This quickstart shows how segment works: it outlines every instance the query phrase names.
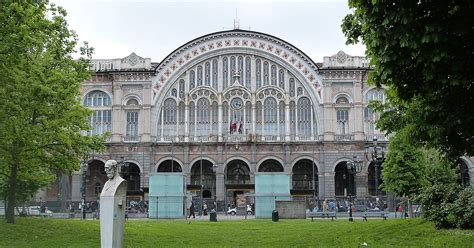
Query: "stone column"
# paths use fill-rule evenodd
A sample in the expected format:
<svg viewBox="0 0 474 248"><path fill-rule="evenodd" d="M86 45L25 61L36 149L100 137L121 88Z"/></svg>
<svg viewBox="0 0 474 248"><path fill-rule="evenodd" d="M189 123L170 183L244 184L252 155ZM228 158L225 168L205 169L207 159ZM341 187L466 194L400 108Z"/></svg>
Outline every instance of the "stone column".
<svg viewBox="0 0 474 248"><path fill-rule="evenodd" d="M352 112L353 118L350 119L352 119L354 124L353 123L353 128L354 140L357 141L362 141L366 138L364 137L363 124L363 111L362 90L362 86L361 82L355 82L354 85L353 113Z"/></svg>
<svg viewBox="0 0 474 248"><path fill-rule="evenodd" d="M334 139L335 127L336 120L335 119L335 113L331 98L332 96L332 83L325 80L324 80L323 84L323 88L324 96L323 103L324 117L325 115L324 122L324 140L327 141L333 141Z"/></svg>
<svg viewBox="0 0 474 248"><path fill-rule="evenodd" d="M334 172L325 172L324 175L324 196L322 197L327 197L334 198L335 196L335 176Z"/></svg>
<svg viewBox="0 0 474 248"><path fill-rule="evenodd" d="M224 178L225 180L224 173L220 172L216 172L216 201L224 201L225 199L225 185Z"/></svg>
<svg viewBox="0 0 474 248"><path fill-rule="evenodd" d="M356 192L356 196L363 197L368 196L368 176L366 172L362 172L360 173L355 175L354 181L355 183Z"/></svg>
<svg viewBox="0 0 474 248"><path fill-rule="evenodd" d="M112 142L121 142L122 135L124 134L123 129L123 124L125 121L123 117L123 113L121 101L122 99L122 84L118 82L113 82L113 90L112 95L113 93L112 100L113 98L112 113Z"/></svg>
<svg viewBox="0 0 474 248"><path fill-rule="evenodd" d="M71 201L81 201L82 196L81 192L82 180L82 175L78 174L74 174L72 175L71 186Z"/></svg>
<svg viewBox="0 0 474 248"><path fill-rule="evenodd" d="M141 124L140 122L142 134L141 135L141 142L151 142L151 107L152 97L151 82L146 82L143 86L143 96L142 109L140 113L141 116L144 116L141 118L142 122Z"/></svg>

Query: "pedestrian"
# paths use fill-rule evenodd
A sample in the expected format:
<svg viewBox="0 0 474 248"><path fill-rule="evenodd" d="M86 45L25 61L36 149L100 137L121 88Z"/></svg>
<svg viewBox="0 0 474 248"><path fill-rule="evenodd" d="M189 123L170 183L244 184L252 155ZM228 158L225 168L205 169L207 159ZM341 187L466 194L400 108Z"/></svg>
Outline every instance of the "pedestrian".
<svg viewBox="0 0 474 248"><path fill-rule="evenodd" d="M328 210L328 205L327 200L326 198L323 202L323 212L327 212Z"/></svg>
<svg viewBox="0 0 474 248"><path fill-rule="evenodd" d="M203 213L206 217L208 212L208 207L207 203L204 203L203 206L203 212L205 213Z"/></svg>
<svg viewBox="0 0 474 248"><path fill-rule="evenodd" d="M194 202L191 202L190 211L189 217L187 218L191 218L191 214L192 215L194 219L195 217L195 209Z"/></svg>
<svg viewBox="0 0 474 248"><path fill-rule="evenodd" d="M398 208L398 211L400 215L400 218L403 218L403 213L404 207L403 209L403 204L400 204Z"/></svg>

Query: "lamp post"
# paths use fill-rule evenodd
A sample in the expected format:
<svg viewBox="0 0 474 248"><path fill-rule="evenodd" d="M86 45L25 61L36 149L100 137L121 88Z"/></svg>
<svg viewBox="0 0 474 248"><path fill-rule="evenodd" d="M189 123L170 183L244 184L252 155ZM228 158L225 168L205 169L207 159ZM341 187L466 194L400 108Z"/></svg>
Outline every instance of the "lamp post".
<svg viewBox="0 0 474 248"><path fill-rule="evenodd" d="M383 162L385 158L385 147L380 145L378 145L377 138L378 137L374 136L372 145L366 147L366 151L365 152L366 158L368 161L373 163L375 171L375 195L377 198L378 194L378 187L379 169L382 165Z"/></svg>
<svg viewBox="0 0 474 248"><path fill-rule="evenodd" d="M203 212L203 186L204 188L203 181L203 177L202 172L203 174L202 161L202 137L200 137L200 215L202 218Z"/></svg>
<svg viewBox="0 0 474 248"><path fill-rule="evenodd" d="M362 161L357 160L357 156L354 156L352 160L347 161L346 165L347 167L347 171L352 177L353 178L349 177L349 185L350 183L349 190L349 221L351 222L353 221L352 212L352 192L355 187L352 183L354 176L362 171L363 163Z"/></svg>
<svg viewBox="0 0 474 248"><path fill-rule="evenodd" d="M86 218L86 213L85 206L87 187L87 177L88 163L87 159L84 159L81 164L82 178L82 185L81 189L82 197L81 207L82 213L82 219L85 220Z"/></svg>

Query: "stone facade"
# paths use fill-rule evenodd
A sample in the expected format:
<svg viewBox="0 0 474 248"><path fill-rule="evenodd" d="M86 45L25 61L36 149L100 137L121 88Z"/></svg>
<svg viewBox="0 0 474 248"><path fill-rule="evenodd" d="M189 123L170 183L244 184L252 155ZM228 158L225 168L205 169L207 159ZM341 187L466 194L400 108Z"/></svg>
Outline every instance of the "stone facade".
<svg viewBox="0 0 474 248"><path fill-rule="evenodd" d="M166 167L160 171L181 171L185 173L189 192L195 192L196 185L204 185L203 190L207 190L206 196L218 201L225 201L226 196L232 198L235 191L251 194L255 171L282 171L291 175L296 194L314 194L322 198L348 195L350 186L358 197L374 194L370 192L369 163L366 158L366 148L375 136L381 145L387 145L387 139L372 126L377 117L367 106L369 100L384 100L383 90L375 89L367 83L367 74L371 69L365 57L351 56L341 51L334 55L325 57L322 63L316 63L296 47L278 38L262 33L239 30L231 30L202 36L181 46L159 63L138 56L134 53L122 59L93 60L92 68L95 72L91 79L83 83L84 103L98 112L96 120L91 122L101 128L97 133L109 130L112 134L105 153L92 155L89 159L89 170L86 174L87 179L86 198L90 200L96 197L95 187L101 188L103 175L90 173L93 162L99 165L109 159L119 160L122 156L127 164L138 169L133 180L140 181L133 194L139 199L146 199L148 190L148 174ZM348 181L344 170L347 162L355 157L363 162L363 170L355 176L352 186ZM79 201L81 197L82 174L72 176L71 189L71 201ZM304 168L304 162L313 161L316 166L313 171ZM104 95L110 99L110 104L93 104L98 99L103 100ZM102 92L103 96L92 98L87 97L96 92ZM203 177L198 177L203 166Z"/></svg>

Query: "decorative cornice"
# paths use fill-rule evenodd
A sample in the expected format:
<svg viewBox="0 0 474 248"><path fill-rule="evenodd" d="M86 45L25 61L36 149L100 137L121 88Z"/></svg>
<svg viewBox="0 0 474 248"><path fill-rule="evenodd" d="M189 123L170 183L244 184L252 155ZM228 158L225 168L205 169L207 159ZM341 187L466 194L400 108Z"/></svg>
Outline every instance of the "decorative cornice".
<svg viewBox="0 0 474 248"><path fill-rule="evenodd" d="M316 75L319 68L307 55L289 43L270 35L256 32L241 30L233 30L215 33L200 37L187 43L174 51L163 60L156 69L157 80L154 85L155 90L159 89L168 79L173 77L174 73L178 72L183 65L195 58L202 55L226 49L235 48L246 48L260 51L278 57L291 65L299 72L310 82L314 83L316 80Z"/></svg>

